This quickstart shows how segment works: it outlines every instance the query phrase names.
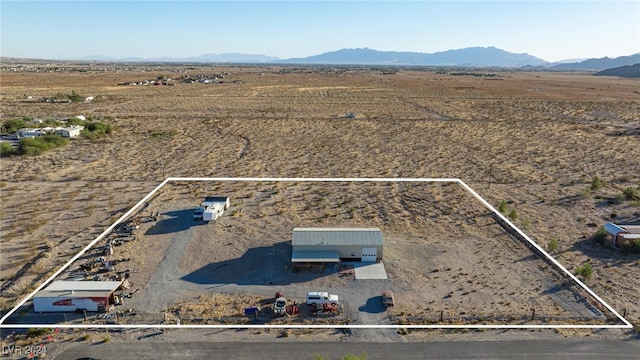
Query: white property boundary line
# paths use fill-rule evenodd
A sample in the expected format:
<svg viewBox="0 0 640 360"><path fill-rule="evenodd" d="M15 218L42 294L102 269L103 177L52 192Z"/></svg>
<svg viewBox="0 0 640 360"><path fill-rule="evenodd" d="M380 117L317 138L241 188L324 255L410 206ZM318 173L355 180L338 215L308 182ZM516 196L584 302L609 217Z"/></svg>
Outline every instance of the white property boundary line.
<svg viewBox="0 0 640 360"><path fill-rule="evenodd" d="M169 177L162 182L64 265L43 283L21 301L10 311L0 319L0 328L88 328L119 329L123 328L146 329L172 329L235 328L277 328L281 329L310 328L325 329L348 328L352 329L363 328L396 329L400 328L413 329L563 329L623 329L634 328L631 324L569 271L491 205L463 181L456 178L195 178ZM289 182L443 182L456 183L480 201L484 206L507 224L542 254L617 317L625 325L476 325L471 326L463 325L249 325L170 325L166 324L150 325L103 325L81 324L76 325L64 324L3 324L7 319L37 293L48 284L88 250L107 235L118 225L136 211L170 181L228 181Z"/></svg>

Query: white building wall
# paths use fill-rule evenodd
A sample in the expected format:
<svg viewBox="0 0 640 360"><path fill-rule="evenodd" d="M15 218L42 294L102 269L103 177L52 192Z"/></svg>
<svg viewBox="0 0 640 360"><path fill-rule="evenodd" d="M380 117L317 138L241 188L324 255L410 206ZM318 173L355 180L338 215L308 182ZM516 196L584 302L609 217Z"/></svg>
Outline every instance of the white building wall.
<svg viewBox="0 0 640 360"><path fill-rule="evenodd" d="M39 312L72 312L78 309L85 309L93 312L98 311L98 305L105 305L106 298L102 301L90 298L69 298L53 297L55 298L47 297L34 297L33 299L34 311ZM69 305L54 305L54 303L59 302L64 303L68 301Z"/></svg>

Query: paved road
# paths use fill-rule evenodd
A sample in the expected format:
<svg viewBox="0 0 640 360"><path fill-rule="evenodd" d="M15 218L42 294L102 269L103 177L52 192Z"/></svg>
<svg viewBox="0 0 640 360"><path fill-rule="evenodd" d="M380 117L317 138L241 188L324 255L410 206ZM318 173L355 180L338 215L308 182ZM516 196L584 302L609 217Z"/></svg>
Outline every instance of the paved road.
<svg viewBox="0 0 640 360"><path fill-rule="evenodd" d="M315 353L334 359L338 359L347 354L359 354L366 352L369 360L386 359L535 359L638 359L640 352L640 341L592 340L581 340L562 339L558 340L475 341L435 342L409 343L339 343L333 342L329 343L315 342L310 343L286 342L253 343L249 342L222 343L212 342L184 343L146 342L127 343L111 342L99 345L81 345L68 349L55 359L65 360L92 357L103 359L232 359L248 360L263 359L294 360L314 359Z"/></svg>

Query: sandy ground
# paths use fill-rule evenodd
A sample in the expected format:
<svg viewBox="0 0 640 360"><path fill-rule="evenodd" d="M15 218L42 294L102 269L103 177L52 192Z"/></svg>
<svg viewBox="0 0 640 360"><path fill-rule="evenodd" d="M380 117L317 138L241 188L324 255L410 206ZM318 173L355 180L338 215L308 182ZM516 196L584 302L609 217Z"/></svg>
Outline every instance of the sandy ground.
<svg viewBox="0 0 640 360"><path fill-rule="evenodd" d="M167 176L384 177L460 177L494 205L505 199L518 214L517 223L542 246L557 237L561 248L554 256L570 270L589 260L595 272L587 284L618 311L625 310L630 321L639 323L638 277L632 275L639 258L599 247L588 238L606 221L639 222L638 202L615 199L627 187L640 185L637 142L640 113L637 80L597 77L586 74L498 72L497 80L404 70L395 75L381 75L373 71L349 71L339 74L301 73L283 74L280 69L206 68L187 71L198 73L227 71L232 74L224 84L181 84L171 87L138 87L116 86L118 82L149 79L186 70L161 67L142 71L67 73L2 72L1 118L91 116L113 122L118 130L112 137L97 141L81 140L37 157L0 159L2 204L0 272L2 280L2 309L8 308L50 274ZM520 253L507 246L487 243L501 238L492 226L479 234L470 231L486 219L469 208L470 217L454 212L464 204L460 200L435 192L429 208L391 203L387 208L378 205L383 192L360 195L350 215L336 204L355 188L351 185L337 194L325 194L322 189L281 189L240 187L235 190L247 205L233 221L258 217L267 227L283 225L281 239L293 224L321 220L321 224L376 224L389 233L388 240L396 248L387 254L390 277L431 281L437 276L441 285L430 283L433 303L416 312L459 311L461 305L480 313L489 305L513 311L532 307L519 301L544 303L549 300L511 290L502 304L491 304L490 297L522 282L541 281ZM397 265L412 241L418 243L426 237L440 241L424 252L442 254L424 262L425 269L411 270ZM39 97L74 91L97 99L91 104L50 104L23 102L26 96ZM167 199L184 204L220 189L188 184ZM213 260L201 252L178 267L186 273ZM607 187L591 196L580 196L595 175L607 181ZM242 254L244 244L218 252L218 262ZM427 220L447 211L456 216L435 226ZM277 232L247 228L246 238ZM464 266L450 265L458 252L465 259ZM481 275L472 272L478 263L488 267ZM502 253L473 253L483 247ZM473 294L469 279L482 285ZM356 119L344 120L345 112L355 112ZM400 288L419 292L398 279ZM232 226L228 237L243 227ZM249 206L256 199L265 206Z"/></svg>

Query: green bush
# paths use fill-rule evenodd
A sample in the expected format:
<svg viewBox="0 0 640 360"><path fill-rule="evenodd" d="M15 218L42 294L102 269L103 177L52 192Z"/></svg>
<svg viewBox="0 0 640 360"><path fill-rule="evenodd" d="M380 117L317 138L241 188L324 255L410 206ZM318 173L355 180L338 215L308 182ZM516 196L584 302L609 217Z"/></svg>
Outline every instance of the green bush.
<svg viewBox="0 0 640 360"><path fill-rule="evenodd" d="M605 187L606 186L606 182L596 176L596 177L593 178L591 182L590 189L593 192L595 192Z"/></svg>
<svg viewBox="0 0 640 360"><path fill-rule="evenodd" d="M2 157L6 157L10 156L18 154L17 153L17 149L13 147L8 143L7 142L4 142L0 143L0 156Z"/></svg>
<svg viewBox="0 0 640 360"><path fill-rule="evenodd" d="M506 204L505 200L502 200L499 205L498 208L498 209L502 214L506 214L507 212L507 202Z"/></svg>
<svg viewBox="0 0 640 360"><path fill-rule="evenodd" d="M82 102L84 101L84 97L76 93L75 90L72 90L72 93L68 95L65 96L74 103Z"/></svg>
<svg viewBox="0 0 640 360"><path fill-rule="evenodd" d="M606 240L607 236L607 233L603 226L600 226L594 235L593 238L596 242L600 244L604 244Z"/></svg>
<svg viewBox="0 0 640 360"><path fill-rule="evenodd" d="M516 220L518 218L517 211L514 209L512 209L509 213L508 215L509 219L514 220Z"/></svg>
<svg viewBox="0 0 640 360"><path fill-rule="evenodd" d="M627 187L623 192L624 195L627 199L632 200L640 200L640 194L638 190L638 189L631 187Z"/></svg>
<svg viewBox="0 0 640 360"><path fill-rule="evenodd" d="M71 126L74 125L82 125L84 126L86 121L75 117L67 119L66 120L67 125Z"/></svg>
<svg viewBox="0 0 640 360"><path fill-rule="evenodd" d="M590 263L586 263L576 268L576 274L582 276L585 280L589 280L591 278L593 271L592 267Z"/></svg>
<svg viewBox="0 0 640 360"><path fill-rule="evenodd" d="M17 119L13 120L7 120L2 123L2 127L0 128L0 132L5 133L14 133L19 129L27 127L27 122L21 119Z"/></svg>
<svg viewBox="0 0 640 360"><path fill-rule="evenodd" d="M550 251L557 251L559 247L558 239L554 238L551 238L547 246L547 249Z"/></svg>
<svg viewBox="0 0 640 360"><path fill-rule="evenodd" d="M640 253L640 239L635 239L632 241L627 241L623 243L621 247L624 252L629 253Z"/></svg>
<svg viewBox="0 0 640 360"><path fill-rule="evenodd" d="M113 132L112 124L107 124L100 122L86 122L83 125L86 127L81 131L81 135L85 138L89 139L93 139L100 138L104 136Z"/></svg>
<svg viewBox="0 0 640 360"><path fill-rule="evenodd" d="M58 135L46 135L38 137L30 138L20 140L19 145L20 143L19 151L21 154L30 155L37 155L42 153L48 150L67 145L69 140Z"/></svg>

